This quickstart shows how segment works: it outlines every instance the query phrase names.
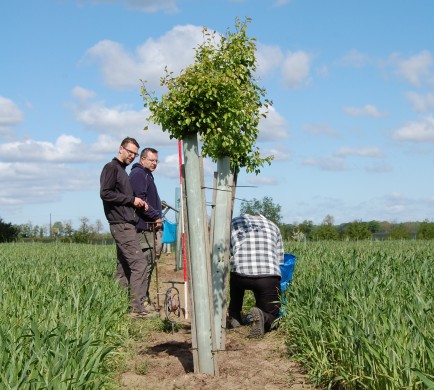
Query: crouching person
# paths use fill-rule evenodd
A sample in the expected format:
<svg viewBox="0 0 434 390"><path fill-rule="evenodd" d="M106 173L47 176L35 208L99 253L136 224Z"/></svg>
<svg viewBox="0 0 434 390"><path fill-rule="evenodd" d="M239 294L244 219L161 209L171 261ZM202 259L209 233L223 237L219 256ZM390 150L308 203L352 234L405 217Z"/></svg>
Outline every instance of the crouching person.
<svg viewBox="0 0 434 390"><path fill-rule="evenodd" d="M264 333L270 330L273 323L279 316L280 304L280 281L281 277L280 266L284 258L283 243L279 228L272 222L261 215L253 215L245 214L233 219L231 225L231 239L230 246L231 250L230 269L230 297L228 326L234 328L239 326L243 323L241 315L244 296L246 290L251 290L254 294L256 305L249 311L248 318L251 325L250 332L250 337L262 337Z"/></svg>

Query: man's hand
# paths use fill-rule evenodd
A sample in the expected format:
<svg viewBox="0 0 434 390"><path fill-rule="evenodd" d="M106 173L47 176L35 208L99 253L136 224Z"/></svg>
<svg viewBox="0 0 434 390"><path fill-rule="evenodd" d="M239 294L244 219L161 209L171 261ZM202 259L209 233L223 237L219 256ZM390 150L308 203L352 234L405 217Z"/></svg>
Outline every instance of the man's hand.
<svg viewBox="0 0 434 390"><path fill-rule="evenodd" d="M141 198L135 197L134 204L135 207L138 208L142 208L146 211L147 211L149 207L147 203L143 200Z"/></svg>
<svg viewBox="0 0 434 390"><path fill-rule="evenodd" d="M158 219L156 219L155 222L156 229L157 231L161 229L162 227L162 219L160 218Z"/></svg>

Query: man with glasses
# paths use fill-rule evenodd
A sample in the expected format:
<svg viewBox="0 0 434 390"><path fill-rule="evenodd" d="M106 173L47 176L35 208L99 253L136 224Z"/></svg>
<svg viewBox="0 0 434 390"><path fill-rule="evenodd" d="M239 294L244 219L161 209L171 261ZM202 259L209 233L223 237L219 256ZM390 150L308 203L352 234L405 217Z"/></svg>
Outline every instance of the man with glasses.
<svg viewBox="0 0 434 390"><path fill-rule="evenodd" d="M143 297L143 303L145 310L150 312L154 310L149 294L149 290L151 278L155 263L160 255L162 247L161 239L162 219L162 206L153 175L158 163L158 151L153 148L144 148L140 155L140 161L132 166L130 177L130 181L134 195L144 200L148 205L148 209L138 211L139 220L136 226L137 233L141 248L147 264L145 287L146 293Z"/></svg>
<svg viewBox="0 0 434 390"><path fill-rule="evenodd" d="M127 137L121 143L117 156L104 166L100 178L100 196L103 202L104 212L109 223L111 233L116 243L117 255L117 267L115 278L123 288L130 287L131 304L133 315L139 317L148 315L143 309L142 298L145 293L145 279L146 267L136 234L135 226L138 220L135 210L145 210L148 206L144 200L134 195L128 176L125 170L133 161L138 154L139 145L134 138Z"/></svg>

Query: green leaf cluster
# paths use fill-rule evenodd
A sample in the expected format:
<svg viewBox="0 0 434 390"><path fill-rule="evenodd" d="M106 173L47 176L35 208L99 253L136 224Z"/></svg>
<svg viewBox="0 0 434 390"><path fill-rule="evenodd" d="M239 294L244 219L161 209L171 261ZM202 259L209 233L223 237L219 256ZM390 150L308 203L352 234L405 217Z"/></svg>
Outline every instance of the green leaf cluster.
<svg viewBox="0 0 434 390"><path fill-rule="evenodd" d="M238 172L239 168L245 167L247 172L260 173L259 168L266 163L270 164L273 156L262 158L259 150L255 143L259 133L258 124L261 116L266 117L268 107L272 104L265 96L265 90L258 86L254 77L256 66L255 52L256 48L255 39L248 37L246 32L248 19L243 23L237 18L234 33L228 30L226 36L217 37L215 33L203 28L204 41L196 48L195 61L176 77L165 67L165 76L161 78L161 85L167 88L168 92L159 99L146 89L146 83L142 82L142 95L151 115L148 120L160 125L163 131L169 132L171 138L181 139L192 134L198 134L202 143L201 154L216 160L222 157L230 157L232 166Z"/></svg>
<svg viewBox="0 0 434 390"><path fill-rule="evenodd" d="M260 214L271 221L280 226L282 220L281 209L281 205L274 202L272 197L265 196L261 201L255 198L249 201L245 200L242 200L240 208L240 214L252 214L250 215Z"/></svg>

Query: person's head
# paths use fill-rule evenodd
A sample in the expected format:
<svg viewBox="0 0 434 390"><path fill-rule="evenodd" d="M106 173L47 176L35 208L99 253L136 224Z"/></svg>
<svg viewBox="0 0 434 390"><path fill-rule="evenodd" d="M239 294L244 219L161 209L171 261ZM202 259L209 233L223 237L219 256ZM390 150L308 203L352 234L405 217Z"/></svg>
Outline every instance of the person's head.
<svg viewBox="0 0 434 390"><path fill-rule="evenodd" d="M138 155L139 145L137 141L133 138L129 137L126 137L121 143L118 154L117 158L122 162L125 164L129 165Z"/></svg>
<svg viewBox="0 0 434 390"><path fill-rule="evenodd" d="M141 153L140 156L140 164L144 167L148 169L152 172L156 169L158 162L158 152L156 149L150 148L144 148Z"/></svg>

